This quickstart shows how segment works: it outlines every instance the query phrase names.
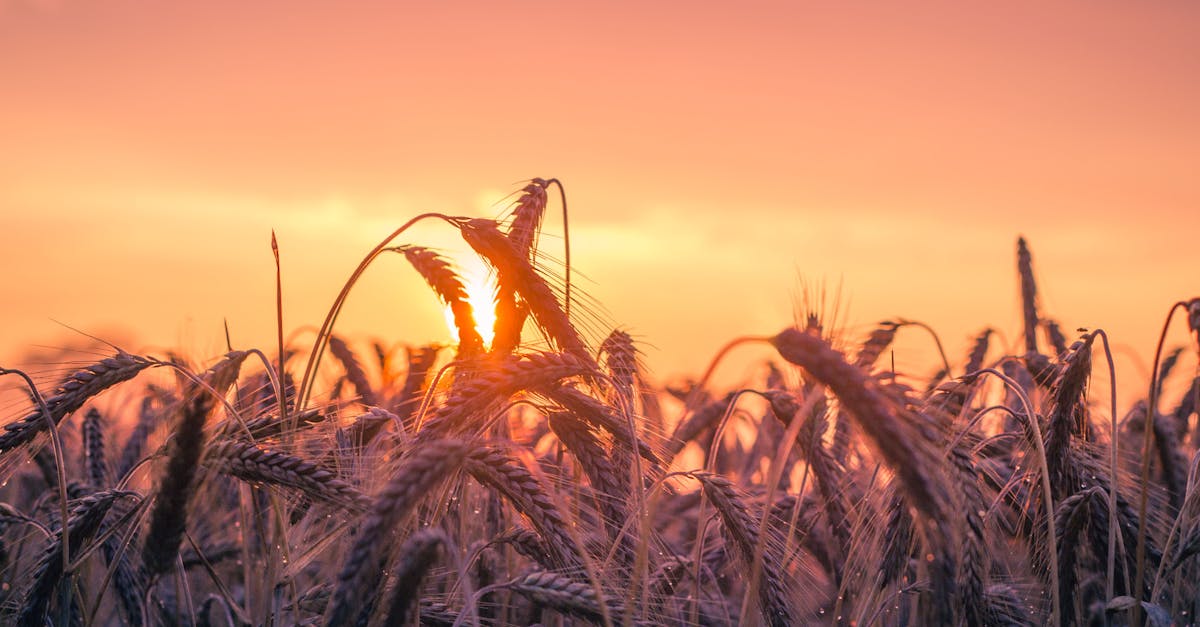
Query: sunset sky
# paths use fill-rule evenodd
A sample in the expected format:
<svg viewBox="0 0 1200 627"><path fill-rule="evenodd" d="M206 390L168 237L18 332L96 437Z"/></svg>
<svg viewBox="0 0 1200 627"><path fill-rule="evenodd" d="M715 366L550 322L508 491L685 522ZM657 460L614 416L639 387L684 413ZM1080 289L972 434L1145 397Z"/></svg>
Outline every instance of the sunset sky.
<svg viewBox="0 0 1200 627"><path fill-rule="evenodd" d="M970 335L991 324L1014 343L1020 327L1014 241L1023 233L1032 246L1045 309L1067 327L1101 327L1147 362L1169 304L1200 295L1200 6L1193 2L982 3L624 2L278 2L66 0L0 2L0 354L0 365L18 364L30 345L70 343L73 327L155 355L176 346L199 358L223 352L225 319L237 346L274 346L274 271L269 238L277 232L283 263L286 327L317 325L362 254L407 219L425 211L491 217L501 214L524 179L556 176L566 187L577 285L599 304L597 334L618 326L635 334L658 378L699 373L720 344L742 333L773 333L791 323L804 283L841 287L841 321L853 340L886 316L922 320L937 329L958 361ZM339 328L354 338L418 343L450 337L435 299L400 257L382 259L354 293ZM898 348L897 365L932 372L927 339L914 331ZM449 227L429 223L401 240L462 251ZM561 259L562 218L555 212L546 221L543 252Z"/></svg>

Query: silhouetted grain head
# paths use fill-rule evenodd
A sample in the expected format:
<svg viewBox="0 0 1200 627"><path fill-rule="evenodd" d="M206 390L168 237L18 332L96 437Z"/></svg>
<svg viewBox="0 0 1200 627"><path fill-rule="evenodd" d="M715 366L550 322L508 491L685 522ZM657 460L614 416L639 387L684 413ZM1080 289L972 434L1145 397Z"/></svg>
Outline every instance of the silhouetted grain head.
<svg viewBox="0 0 1200 627"><path fill-rule="evenodd" d="M546 189L549 181L539 178L534 178L523 189L512 210L512 217L508 230L507 235L516 251L523 254L527 258L531 256L536 247L536 240L541 228L547 202L547 196Z"/></svg>
<svg viewBox="0 0 1200 627"><path fill-rule="evenodd" d="M637 377L637 352L629 333L615 329L602 343L600 349L606 356L606 367L613 384L613 392L610 403L628 415L634 414L635 384Z"/></svg>
<svg viewBox="0 0 1200 627"><path fill-rule="evenodd" d="M86 401L112 386L132 378L145 369L160 364L154 360L122 352L79 370L65 379L45 401L54 423L58 424L63 418L83 405ZM35 408L32 412L16 422L5 425L0 437L0 454L4 454L32 440L47 428L47 423L40 408Z"/></svg>
<svg viewBox="0 0 1200 627"><path fill-rule="evenodd" d="M949 510L945 488L940 482L940 455L918 425L904 422L904 408L880 388L879 384L818 336L794 329L789 329L772 338L772 343L783 358L803 368L834 392L847 410L856 417L859 426L903 482L906 492L916 506L932 518L938 518Z"/></svg>
<svg viewBox="0 0 1200 627"><path fill-rule="evenodd" d="M352 512L361 512L368 508L370 500L358 490L325 468L302 458L278 451L271 451L247 441L224 439L213 444L205 457L205 464L218 471L249 482L290 487L300 490L308 497L336 505Z"/></svg>
<svg viewBox="0 0 1200 627"><path fill-rule="evenodd" d="M197 467L204 449L204 425L217 401L207 391L196 389L181 408L168 451L167 465L157 484L154 504L150 513L150 525L146 535L142 553L143 563L148 577L154 579L172 570L186 525Z"/></svg>
<svg viewBox="0 0 1200 627"><path fill-rule="evenodd" d="M910 403L894 391L885 390L880 383L846 360L844 356L817 334L788 328L770 340L785 360L804 368L812 376L833 391L845 409L856 418L859 427L875 449L899 479L905 495L911 504L923 514L921 527L934 559L928 564L932 581L932 599L955 598L955 557L957 543L947 523L951 518L953 509L949 491L942 479L948 475L933 427L924 417L912 412ZM940 622L952 620L953 608L932 601L923 605L929 620Z"/></svg>
<svg viewBox="0 0 1200 627"><path fill-rule="evenodd" d="M548 417L549 427L577 460L593 487L597 491L601 510L604 515L606 524L615 537L625 521L625 503L629 490L629 483L620 476L594 434L582 423L569 414L562 412L553 412Z"/></svg>
<svg viewBox="0 0 1200 627"><path fill-rule="evenodd" d="M486 416L480 415L488 408L507 401L512 395L524 390L537 390L571 377L591 375L597 371L590 359L583 361L568 353L527 353L518 357L486 358L462 363L446 398L423 424L421 431L437 436L454 434L471 425L471 419L475 418L478 423L486 422Z"/></svg>
<svg viewBox="0 0 1200 627"><path fill-rule="evenodd" d="M1074 492L1075 481L1068 465L1072 440L1087 441L1091 439L1083 396L1091 368L1091 347L1093 336L1089 334L1072 344L1063 357L1057 378L1052 388L1051 402L1046 431L1045 446L1051 482L1061 498Z"/></svg>
<svg viewBox="0 0 1200 627"><path fill-rule="evenodd" d="M385 621L387 625L406 625L410 615L419 597L419 589L426 574L437 560L442 547L448 540L447 535L438 528L419 530L408 538L399 550L399 556L395 569L395 582Z"/></svg>
<svg viewBox="0 0 1200 627"><path fill-rule="evenodd" d="M771 543L760 537L761 531L758 520L750 512L731 482L723 476L702 472L696 472L691 475L699 480L706 496L718 511L725 530L732 542L738 556L747 567L753 567L760 542L765 542L758 565L761 570L758 574L758 603L764 622L774 626L793 625L794 615L787 580L780 568L780 562Z"/></svg>
<svg viewBox="0 0 1200 627"><path fill-rule="evenodd" d="M855 359L855 364L861 367L870 369L882 354L892 343L898 330L901 326L898 322L884 320L873 330L862 345Z"/></svg>
<svg viewBox="0 0 1200 627"><path fill-rule="evenodd" d="M534 475L517 460L500 449L489 446L479 446L468 452L464 464L465 470L480 483L503 494L516 510L526 517L545 541L545 545L556 558L560 566L577 567L581 565L580 551L570 533L568 524L550 495Z"/></svg>
<svg viewBox="0 0 1200 627"><path fill-rule="evenodd" d="M433 289L441 301L451 308L455 326L459 336L459 353L461 357L469 357L483 353L483 341L476 329L474 313L468 299L467 293L462 280L449 261L430 249L414 246L404 246L393 249L402 254Z"/></svg>
<svg viewBox="0 0 1200 627"><path fill-rule="evenodd" d="M1061 356L1068 350L1067 340L1058 323L1052 319L1044 319L1043 324L1049 345L1053 348L1055 356Z"/></svg>
<svg viewBox="0 0 1200 627"><path fill-rule="evenodd" d="M995 331L989 327L980 332L974 341L964 369L964 373L974 373L982 368L988 351L990 338Z"/></svg>
<svg viewBox="0 0 1200 627"><path fill-rule="evenodd" d="M362 404L368 406L375 406L378 401L365 372L361 364L350 347L341 337L334 335L329 338L329 350L334 356L342 364L346 374L346 379L354 386L357 397Z"/></svg>
<svg viewBox="0 0 1200 627"><path fill-rule="evenodd" d="M1097 505L1107 509L1104 503L1107 497L1098 487L1074 494L1057 504L1055 528L1058 535L1058 549L1060 614L1064 623L1073 625L1077 616L1075 611L1076 599L1076 589L1079 581L1077 569L1080 565L1078 558L1085 553L1087 536L1087 526L1093 519L1093 508ZM1101 518L1103 527L1107 529L1107 522Z"/></svg>
<svg viewBox="0 0 1200 627"><path fill-rule="evenodd" d="M55 590L62 576L63 533L61 529L50 540L33 570L31 584L25 595L24 603L16 622L23 627L42 627ZM73 500L70 506L70 523L66 534L70 555L77 555L82 547L99 529L112 505L117 499L136 495L125 491L107 490L90 494Z"/></svg>
<svg viewBox="0 0 1200 627"><path fill-rule="evenodd" d="M160 409L156 407L155 400L152 396L148 395L142 399L135 426L127 438L123 447L116 476L123 479L141 458L149 435L156 427L161 416Z"/></svg>
<svg viewBox="0 0 1200 627"><path fill-rule="evenodd" d="M596 399L574 386L565 383L538 387L538 392L576 417L585 421L600 430L607 432L613 436L615 446L622 446L632 450L635 446L642 458L656 465L660 463L660 456L646 443L630 431L627 420L611 407Z"/></svg>
<svg viewBox="0 0 1200 627"><path fill-rule="evenodd" d="M378 585L381 580L392 532L428 493L458 469L467 453L474 447L469 443L454 439L441 439L427 442L413 449L400 463L392 477L375 499L372 507L361 525L339 573L326 617L326 624L332 626L345 626L353 623L366 603L378 593Z"/></svg>
<svg viewBox="0 0 1200 627"><path fill-rule="evenodd" d="M98 410L92 408L87 412L81 426L85 463L89 483L97 490L107 487L111 480L108 465L104 434L105 429L102 416Z"/></svg>

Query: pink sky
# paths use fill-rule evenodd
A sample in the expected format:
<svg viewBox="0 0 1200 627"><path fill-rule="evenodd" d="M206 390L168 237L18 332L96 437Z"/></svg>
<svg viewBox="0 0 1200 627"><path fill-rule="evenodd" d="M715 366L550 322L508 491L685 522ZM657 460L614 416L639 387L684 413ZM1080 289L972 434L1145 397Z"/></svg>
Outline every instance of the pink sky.
<svg viewBox="0 0 1200 627"><path fill-rule="evenodd" d="M737 334L775 332L789 323L802 278L843 284L851 338L884 317L905 316L933 324L957 357L969 335L990 324L1014 338L1019 326L1014 250L1018 232L1030 238L1048 312L1068 326L1102 327L1147 358L1169 303L1200 294L1200 175L1200 5L1193 3L894 3L580 3L0 1L0 259L3 263L0 356L16 356L32 344L65 342L60 322L156 352L175 345L202 357L222 351L224 319L238 344L272 347L274 322L270 229L278 233L283 253L287 327L317 323L361 255L399 224L422 211L495 216L523 178L559 177L569 193L574 263L608 326L622 326L647 342L647 360L661 376L697 372L720 345ZM351 335L417 343L448 338L435 300L397 257L374 268L351 302L341 327ZM929 366L927 343L916 333L897 355L898 365ZM451 247L452 233L430 226L406 241ZM562 233L556 216L547 232Z"/></svg>

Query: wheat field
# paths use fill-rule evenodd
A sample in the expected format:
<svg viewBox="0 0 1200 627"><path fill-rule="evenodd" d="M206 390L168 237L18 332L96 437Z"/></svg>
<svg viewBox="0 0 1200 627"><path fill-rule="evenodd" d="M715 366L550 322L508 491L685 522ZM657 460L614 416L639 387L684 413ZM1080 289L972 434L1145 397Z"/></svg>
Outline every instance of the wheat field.
<svg viewBox="0 0 1200 627"><path fill-rule="evenodd" d="M316 333L279 334L278 342L212 357L131 354L114 346L110 355L58 374L4 370L29 399L0 431L0 622L22 625L842 625L1021 625L1190 624L1200 607L1200 491L1197 487L1197 345L1158 348L1143 399L1129 408L1090 392L1089 379L1112 377L1108 336L1095 328L1072 335L1040 310L1031 249L1022 238L1015 249L1023 316L1019 348L1007 351L985 320L968 355L943 355L938 374L898 373L884 364L895 335L934 331L911 319L884 320L865 338L845 337L816 309L762 337L731 338L730 347L757 343L774 351L749 386L718 390L706 376L681 387L659 385L646 375L630 333L603 321L565 271L556 268L539 247L542 220L561 183L533 178L502 220L431 214L415 217L364 257ZM403 337L354 342L335 325L358 276L379 256L399 254L425 280L454 322L453 345ZM479 312L452 260L403 236L417 220L444 222L493 270L496 283L492 311ZM1172 324L1200 333L1200 298L1152 304Z"/></svg>

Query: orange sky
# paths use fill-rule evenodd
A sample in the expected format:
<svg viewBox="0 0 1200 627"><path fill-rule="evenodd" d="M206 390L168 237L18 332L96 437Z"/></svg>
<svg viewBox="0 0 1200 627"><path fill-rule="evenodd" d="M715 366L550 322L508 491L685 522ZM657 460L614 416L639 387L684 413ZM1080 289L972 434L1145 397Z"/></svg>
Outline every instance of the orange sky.
<svg viewBox="0 0 1200 627"><path fill-rule="evenodd" d="M647 341L647 360L661 376L696 371L724 341L740 333L776 332L789 322L802 278L842 284L853 337L883 317L904 316L933 324L957 358L967 337L990 323L1014 337L1019 328L1014 249L1018 232L1030 238L1048 312L1069 326L1105 327L1121 343L1148 355L1169 303L1200 294L1200 115L1200 4L1186 2L991 3L863 4L656 2L172 2L0 0L0 294L0 356L16 356L31 344L64 342L58 321L153 352L175 345L199 356L221 351L225 318L238 345L272 346L274 322L270 230L278 232L284 263L287 327L317 323L361 255L405 219L424 211L493 216L527 177L557 177L567 184L574 262L608 321ZM378 264L352 300L341 327L353 334L416 342L447 335L434 299L397 257ZM928 367L927 343L915 332L896 363ZM450 246L447 227L430 226L407 241Z"/></svg>

